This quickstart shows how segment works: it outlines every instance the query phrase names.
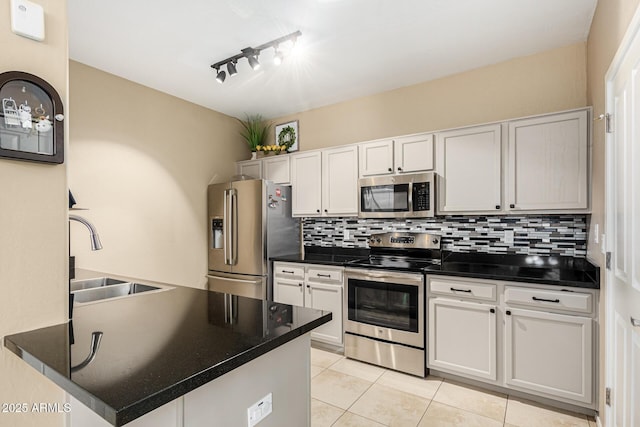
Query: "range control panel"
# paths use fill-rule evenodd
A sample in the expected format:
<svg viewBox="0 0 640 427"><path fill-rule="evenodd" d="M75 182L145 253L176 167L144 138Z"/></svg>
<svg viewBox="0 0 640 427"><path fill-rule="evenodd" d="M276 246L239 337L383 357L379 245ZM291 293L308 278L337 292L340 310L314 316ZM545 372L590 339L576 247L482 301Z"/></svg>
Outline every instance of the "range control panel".
<svg viewBox="0 0 640 427"><path fill-rule="evenodd" d="M441 237L436 234L413 232L389 232L385 233L371 234L368 242L370 247L391 248L406 248L429 249L440 249L441 245Z"/></svg>

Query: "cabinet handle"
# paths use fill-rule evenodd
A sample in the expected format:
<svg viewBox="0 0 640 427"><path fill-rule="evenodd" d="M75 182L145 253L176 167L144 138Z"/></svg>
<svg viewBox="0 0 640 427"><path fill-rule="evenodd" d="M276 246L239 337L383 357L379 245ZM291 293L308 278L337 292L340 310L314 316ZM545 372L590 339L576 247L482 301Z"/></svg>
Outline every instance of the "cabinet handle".
<svg viewBox="0 0 640 427"><path fill-rule="evenodd" d="M308 284L306 285L307 289L310 289L311 286Z"/></svg>
<svg viewBox="0 0 640 427"><path fill-rule="evenodd" d="M329 211L326 209L324 209L324 212L326 213Z"/></svg>
<svg viewBox="0 0 640 427"><path fill-rule="evenodd" d="M491 308L490 311L490 313L495 313L495 309L493 308Z"/></svg>
<svg viewBox="0 0 640 427"><path fill-rule="evenodd" d="M303 283L299 283L298 286L301 287L303 286Z"/></svg>
<svg viewBox="0 0 640 427"><path fill-rule="evenodd" d="M282 273L290 274L294 274L294 271L282 270Z"/></svg>
<svg viewBox="0 0 640 427"><path fill-rule="evenodd" d="M317 209L316 212L319 213L320 213L320 209Z"/></svg>
<svg viewBox="0 0 640 427"><path fill-rule="evenodd" d="M507 310L506 313L506 315L511 315L511 311Z"/></svg>
<svg viewBox="0 0 640 427"><path fill-rule="evenodd" d="M515 204L510 204L510 208L515 208Z"/></svg>
<svg viewBox="0 0 640 427"><path fill-rule="evenodd" d="M397 168L398 171L402 171L402 168L400 167Z"/></svg>
<svg viewBox="0 0 640 427"><path fill-rule="evenodd" d="M450 290L456 292L461 292L470 293L473 292L469 289L459 289L451 287Z"/></svg>
<svg viewBox="0 0 640 427"><path fill-rule="evenodd" d="M630 321L632 326L636 327L640 327L640 320L636 319L632 317L630 317Z"/></svg>
<svg viewBox="0 0 640 427"><path fill-rule="evenodd" d="M391 172L392 172L392 168L388 168L388 171Z"/></svg>
<svg viewBox="0 0 640 427"><path fill-rule="evenodd" d="M555 300L540 298L534 296L534 297L531 298L535 301L549 302L554 303L558 303L561 301L558 299L553 299Z"/></svg>
<svg viewBox="0 0 640 427"><path fill-rule="evenodd" d="M497 210L498 210L502 207L500 205L496 205L495 208Z"/></svg>
<svg viewBox="0 0 640 427"><path fill-rule="evenodd" d="M332 276L329 274L322 274L318 273L317 276L318 277L322 277L329 278Z"/></svg>

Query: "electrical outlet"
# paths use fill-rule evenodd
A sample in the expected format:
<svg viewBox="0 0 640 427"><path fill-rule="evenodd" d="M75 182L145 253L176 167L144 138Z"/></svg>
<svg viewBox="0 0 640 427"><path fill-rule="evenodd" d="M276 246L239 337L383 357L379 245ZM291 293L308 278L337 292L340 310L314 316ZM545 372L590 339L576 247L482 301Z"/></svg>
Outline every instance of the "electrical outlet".
<svg viewBox="0 0 640 427"><path fill-rule="evenodd" d="M593 239L594 244L598 244L599 242L599 224L594 224L593 229Z"/></svg>
<svg viewBox="0 0 640 427"><path fill-rule="evenodd" d="M514 242L514 231L512 230L506 230L504 240L505 244L513 244Z"/></svg>
<svg viewBox="0 0 640 427"><path fill-rule="evenodd" d="M350 239L350 230L348 229L344 229L343 234L343 240L347 240Z"/></svg>
<svg viewBox="0 0 640 427"><path fill-rule="evenodd" d="M270 393L247 409L248 417L248 427L252 427L256 425L267 416L272 412L272 393Z"/></svg>

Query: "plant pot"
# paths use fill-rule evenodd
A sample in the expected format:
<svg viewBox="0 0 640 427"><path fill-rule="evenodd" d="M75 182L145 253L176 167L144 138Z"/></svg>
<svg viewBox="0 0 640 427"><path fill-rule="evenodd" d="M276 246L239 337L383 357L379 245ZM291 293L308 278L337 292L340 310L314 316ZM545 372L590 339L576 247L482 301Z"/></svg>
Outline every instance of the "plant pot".
<svg viewBox="0 0 640 427"><path fill-rule="evenodd" d="M251 153L251 160L255 160L257 159L257 155L258 153L254 151L252 152Z"/></svg>

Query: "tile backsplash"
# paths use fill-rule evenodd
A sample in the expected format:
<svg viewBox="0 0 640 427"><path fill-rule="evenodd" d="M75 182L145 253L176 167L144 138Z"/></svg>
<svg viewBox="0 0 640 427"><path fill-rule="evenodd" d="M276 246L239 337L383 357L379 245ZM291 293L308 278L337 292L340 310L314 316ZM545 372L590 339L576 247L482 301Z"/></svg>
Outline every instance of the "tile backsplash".
<svg viewBox="0 0 640 427"><path fill-rule="evenodd" d="M424 219L408 219L404 220L388 219L379 220L351 218L305 218L303 224L304 246L368 247L367 241L370 234L390 231L418 231L432 232L442 236L442 249L457 252L469 252L556 255L580 257L585 257L587 248L587 215L551 215L529 216L448 216ZM513 231L513 244L505 239L505 231Z"/></svg>

